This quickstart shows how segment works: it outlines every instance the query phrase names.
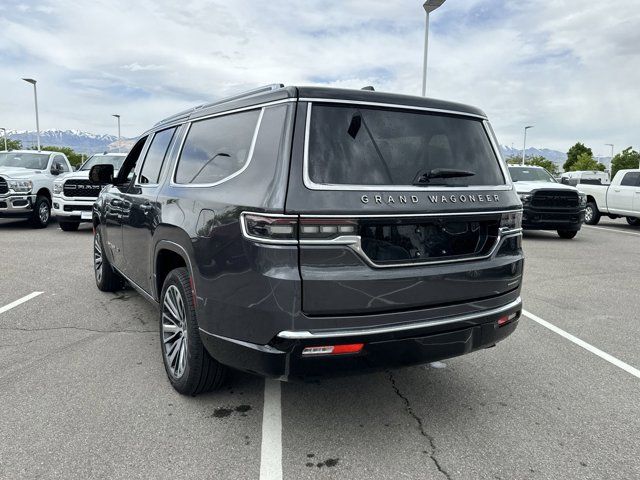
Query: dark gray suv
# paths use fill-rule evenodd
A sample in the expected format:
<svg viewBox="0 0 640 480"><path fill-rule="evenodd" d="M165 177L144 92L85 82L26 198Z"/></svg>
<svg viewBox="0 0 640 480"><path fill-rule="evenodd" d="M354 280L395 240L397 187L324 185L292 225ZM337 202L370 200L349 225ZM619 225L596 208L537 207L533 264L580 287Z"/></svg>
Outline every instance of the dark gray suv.
<svg viewBox="0 0 640 480"><path fill-rule="evenodd" d="M114 179L111 165L97 165L90 172L91 181L106 185L93 207L95 278L100 290L119 290L125 280L160 309L160 334L164 362L170 382L180 393L194 394L220 386L227 366L282 379L377 369L430 362L493 346L515 330L521 310L520 292L523 269L521 242L521 205L484 112L469 106L437 100L369 91L274 85L195 108L163 120L139 138Z"/></svg>

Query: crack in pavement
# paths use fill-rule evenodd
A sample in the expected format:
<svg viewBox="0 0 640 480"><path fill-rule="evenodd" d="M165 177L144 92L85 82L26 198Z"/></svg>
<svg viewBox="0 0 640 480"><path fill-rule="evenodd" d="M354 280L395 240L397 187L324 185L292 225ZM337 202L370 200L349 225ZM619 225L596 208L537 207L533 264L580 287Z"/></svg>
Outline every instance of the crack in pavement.
<svg viewBox="0 0 640 480"><path fill-rule="evenodd" d="M414 412L407 397L401 393L396 383L393 373L389 370L386 370L393 389L398 397L403 401L406 411L417 423L420 434L428 440L431 451L428 453L438 471L446 478L449 480L453 479L450 475L440 464L440 463L436 457L436 447L434 438L426 432L422 419Z"/></svg>
<svg viewBox="0 0 640 480"><path fill-rule="evenodd" d="M63 330L67 329L100 333L156 333L158 329L150 330L129 330L125 329L119 330L107 330L93 329L85 327L67 326L62 326L58 327L29 328L16 327L8 328L3 328L4 331L24 331L29 332L48 331Z"/></svg>

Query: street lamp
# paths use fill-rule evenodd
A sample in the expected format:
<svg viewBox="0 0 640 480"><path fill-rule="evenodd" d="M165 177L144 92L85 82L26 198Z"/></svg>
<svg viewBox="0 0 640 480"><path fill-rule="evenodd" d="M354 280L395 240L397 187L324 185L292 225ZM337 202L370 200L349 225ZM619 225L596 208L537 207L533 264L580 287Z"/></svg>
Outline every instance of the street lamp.
<svg viewBox="0 0 640 480"><path fill-rule="evenodd" d="M446 0L427 0L423 3L423 7L426 13L426 19L425 34L424 47L423 70L422 92L422 96L426 96L427 65L428 51L429 25L429 20L431 11L432 12L442 5Z"/></svg>
<svg viewBox="0 0 640 480"><path fill-rule="evenodd" d="M527 131L529 129L535 127L531 125L532 126L525 126L524 129L524 139L523 143L522 160L522 166L526 165L525 164L526 141Z"/></svg>
<svg viewBox="0 0 640 480"><path fill-rule="evenodd" d="M1 129L3 131L4 143L5 151L8 151L7 144L6 128L0 127L0 131Z"/></svg>
<svg viewBox="0 0 640 480"><path fill-rule="evenodd" d="M120 122L121 116L118 114L113 114L112 116L116 118L117 118L118 132L118 151L120 154L121 136L121 126Z"/></svg>
<svg viewBox="0 0 640 480"><path fill-rule="evenodd" d="M41 150L40 139L39 119L38 110L37 93L37 89L36 85L37 81L35 79L23 78L22 80L33 85L34 92L35 108L36 118L37 140L37 148L39 152Z"/></svg>

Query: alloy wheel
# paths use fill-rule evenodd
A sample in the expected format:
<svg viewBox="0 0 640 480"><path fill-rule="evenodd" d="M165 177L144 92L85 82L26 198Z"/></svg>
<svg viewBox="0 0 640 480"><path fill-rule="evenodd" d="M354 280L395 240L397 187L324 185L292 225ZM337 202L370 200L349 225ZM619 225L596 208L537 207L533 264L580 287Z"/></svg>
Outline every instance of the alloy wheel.
<svg viewBox="0 0 640 480"><path fill-rule="evenodd" d="M167 289L164 296L162 308L162 332L163 352L165 356L166 363L174 378L180 378L183 374L185 369L187 358L187 319L185 306L183 297L178 288L174 285L170 285Z"/></svg>
<svg viewBox="0 0 640 480"><path fill-rule="evenodd" d="M38 213L40 220L43 224L47 224L50 215L49 210L48 204L44 201L40 204L39 208Z"/></svg>
<svg viewBox="0 0 640 480"><path fill-rule="evenodd" d="M101 244L100 239L100 234L96 232L94 239L94 267L96 279L100 283L102 279L102 274L103 260Z"/></svg>
<svg viewBox="0 0 640 480"><path fill-rule="evenodd" d="M585 220L586 222L590 222L593 218L593 208L589 206L588 206L585 211Z"/></svg>

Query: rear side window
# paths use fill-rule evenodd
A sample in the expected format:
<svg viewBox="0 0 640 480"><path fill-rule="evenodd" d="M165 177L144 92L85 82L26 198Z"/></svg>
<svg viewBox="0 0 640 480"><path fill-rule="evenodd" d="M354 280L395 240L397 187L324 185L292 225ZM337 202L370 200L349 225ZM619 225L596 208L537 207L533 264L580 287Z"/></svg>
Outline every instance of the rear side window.
<svg viewBox="0 0 640 480"><path fill-rule="evenodd" d="M636 186L640 184L640 173L638 172L629 172L624 175L624 176L621 182L622 187L623 186Z"/></svg>
<svg viewBox="0 0 640 480"><path fill-rule="evenodd" d="M170 144L177 127L172 128L157 132L154 136L151 144L147 152L142 168L139 179L139 184L157 184L159 179L161 169L167 153Z"/></svg>
<svg viewBox="0 0 640 480"><path fill-rule="evenodd" d="M503 185L505 181L499 164L481 120L458 116L390 109L314 104L311 111L307 170L310 180L317 184L356 185L374 186L379 185L410 186L426 174L442 169L465 171L473 174L449 178L430 178L428 182L420 182L420 186L432 186Z"/></svg>
<svg viewBox="0 0 640 480"><path fill-rule="evenodd" d="M181 184L207 184L219 182L242 170L249 160L249 155L260 112L260 110L252 110L244 112L211 118L195 122L191 125L182 150L175 175L175 182Z"/></svg>

